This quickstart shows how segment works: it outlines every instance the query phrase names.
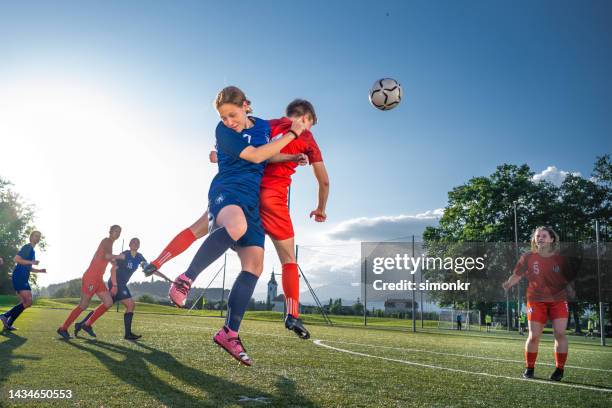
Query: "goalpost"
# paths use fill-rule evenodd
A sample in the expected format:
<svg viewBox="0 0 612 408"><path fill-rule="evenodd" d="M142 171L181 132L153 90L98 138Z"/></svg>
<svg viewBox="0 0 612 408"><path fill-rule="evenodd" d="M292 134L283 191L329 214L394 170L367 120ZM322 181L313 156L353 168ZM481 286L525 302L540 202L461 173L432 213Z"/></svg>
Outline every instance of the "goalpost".
<svg viewBox="0 0 612 408"><path fill-rule="evenodd" d="M481 326L480 311L476 310L464 310L449 308L443 308L438 313L438 328L440 329L459 330L457 317L461 315L461 330L480 330Z"/></svg>

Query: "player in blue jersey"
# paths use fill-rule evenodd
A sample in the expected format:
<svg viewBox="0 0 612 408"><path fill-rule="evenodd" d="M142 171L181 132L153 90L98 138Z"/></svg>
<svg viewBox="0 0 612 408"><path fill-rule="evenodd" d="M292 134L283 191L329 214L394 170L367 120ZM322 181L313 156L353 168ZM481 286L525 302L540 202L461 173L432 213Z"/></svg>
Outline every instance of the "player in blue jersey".
<svg viewBox="0 0 612 408"><path fill-rule="evenodd" d="M30 272L41 273L46 273L46 269L39 269L32 267L39 264L39 261L35 259L35 246L41 241L41 233L38 231L32 231L29 238L30 242L22 247L14 259L16 264L12 274L12 280L13 286L20 300L20 302L10 310L0 316L4 329L11 330L15 330L13 324L23 311L32 305L32 294L29 282Z"/></svg>
<svg viewBox="0 0 612 408"><path fill-rule="evenodd" d="M129 290L127 285L130 279L139 266L146 264L147 262L143 255L137 251L141 247L139 238L132 238L129 243L129 249L123 252L124 259L118 259L113 262L111 270L111 276L108 282L108 286L113 302L120 302L125 306L124 321L125 333L124 338L128 340L138 340L141 336L133 333L131 329L135 307L135 303ZM91 311L81 322L75 323L75 338L89 317L96 311ZM100 305L100 315L108 310L104 305ZM152 274L167 279L164 275L157 271Z"/></svg>
<svg viewBox="0 0 612 408"><path fill-rule="evenodd" d="M243 364L251 365L252 361L246 353L238 335L241 321L263 268L264 242L264 233L259 213L259 198L260 184L266 160L276 155L305 129L304 123L296 120L289 131L277 140L269 142L270 128L268 122L248 115L252 112L249 101L241 90L230 85L219 92L214 103L221 119L216 128L216 143L219 171L212 182L209 191L208 219L202 216L190 229L197 231L210 222L210 232L197 252L187 270L177 278L171 286L168 297L179 307L184 307L191 284L201 272L230 248L235 248L241 261L241 271L234 283L228 299L228 311L225 325L214 337L215 342Z"/></svg>

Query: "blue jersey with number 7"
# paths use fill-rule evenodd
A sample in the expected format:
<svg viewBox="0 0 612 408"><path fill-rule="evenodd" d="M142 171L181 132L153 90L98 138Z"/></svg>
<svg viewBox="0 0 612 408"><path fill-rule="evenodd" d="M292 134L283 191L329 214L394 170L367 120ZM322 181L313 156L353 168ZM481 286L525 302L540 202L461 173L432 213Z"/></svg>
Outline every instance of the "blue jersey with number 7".
<svg viewBox="0 0 612 408"><path fill-rule="evenodd" d="M216 127L216 145L219 173L214 177L209 190L230 190L246 205L254 205L259 202L259 190L266 162L256 164L240 158L241 152L249 146L257 147L269 143L270 129L268 122L259 118L251 117L254 122L252 127L244 130L239 133L227 127L221 121Z"/></svg>

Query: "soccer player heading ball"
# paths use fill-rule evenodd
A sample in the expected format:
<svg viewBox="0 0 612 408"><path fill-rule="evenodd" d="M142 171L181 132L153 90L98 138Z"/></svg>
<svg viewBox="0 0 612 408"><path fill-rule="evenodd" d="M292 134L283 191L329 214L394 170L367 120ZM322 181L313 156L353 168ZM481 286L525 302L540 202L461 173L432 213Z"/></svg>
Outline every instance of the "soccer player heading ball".
<svg viewBox="0 0 612 408"><path fill-rule="evenodd" d="M562 379L568 351L568 343L565 331L568 319L567 289L573 275L573 269L567 259L559 253L559 238L556 232L550 227L538 227L533 232L531 242L531 252L520 257L511 277L501 285L507 291L524 277L528 280L527 296L527 313L529 332L525 347L526 369L523 375L526 378L534 378L534 368L537 357L540 338L548 319L552 321L555 340L555 354L556 368L549 379L558 381Z"/></svg>
<svg viewBox="0 0 612 408"><path fill-rule="evenodd" d="M310 130L317 120L314 108L310 102L297 98L286 107L286 117L268 121L273 139L279 137L290 130L294 121L302 121L307 129L302 132L299 139L294 140L282 149L280 154L274 156L268 160L261 182L260 197L260 214L264 231L271 237L282 265L282 282L287 310L285 324L286 328L295 332L301 339L307 339L311 336L299 318L299 275L296 261L294 232L288 206L288 195L291 178L298 164L305 164L301 159L306 158L312 169L319 186L317 207L309 214L317 222L324 222L327 217L325 210L329 193L329 178L318 146ZM208 210L202 217L191 226L180 233L173 239L154 261L145 267L145 273L151 273L176 256L183 252L195 241L208 233ZM169 295L177 306L182 306L181 301L187 296L174 284ZM212 151L210 155L211 162L218 163L217 151Z"/></svg>
<svg viewBox="0 0 612 408"><path fill-rule="evenodd" d="M159 258L147 270L153 270L172 257L183 251L197 238L196 234L208 231L206 225L209 220L212 225L211 231L197 252L187 270L176 279L169 294L174 303L182 307L185 303L191 285L200 273L230 248L235 248L240 259L242 270L234 282L228 300L228 311L225 325L213 338L216 343L244 365L251 365L252 361L245 351L238 333L241 322L259 277L263 270L264 242L264 231L261 222L259 200L260 185L266 161L276 155L290 142L298 137L307 126L301 120L294 120L285 134L278 139L270 142L270 126L267 121L249 116L252 111L250 102L239 88L230 85L219 92L214 104L222 120L216 127L216 146L218 154L219 171L213 180L209 190L208 217L201 217L198 221L175 237Z"/></svg>

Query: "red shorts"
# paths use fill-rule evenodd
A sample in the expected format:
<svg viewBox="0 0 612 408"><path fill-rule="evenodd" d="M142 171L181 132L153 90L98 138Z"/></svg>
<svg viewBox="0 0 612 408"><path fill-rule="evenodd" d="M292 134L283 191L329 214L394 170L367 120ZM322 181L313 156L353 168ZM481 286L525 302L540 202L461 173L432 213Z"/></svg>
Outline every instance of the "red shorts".
<svg viewBox="0 0 612 408"><path fill-rule="evenodd" d="M103 281L103 277L97 274L92 274L84 273L82 280L82 287L81 289L82 293L90 297L91 297L95 294L97 294L108 291L108 289Z"/></svg>
<svg viewBox="0 0 612 408"><path fill-rule="evenodd" d="M568 305L566 301L538 302L531 302L527 301L527 312L528 320L545 324L547 323L548 319L553 320L569 317Z"/></svg>
<svg viewBox="0 0 612 408"><path fill-rule="evenodd" d="M294 232L288 206L288 193L270 188L261 188L260 193L260 215L265 233L275 240L285 240L294 237Z"/></svg>

